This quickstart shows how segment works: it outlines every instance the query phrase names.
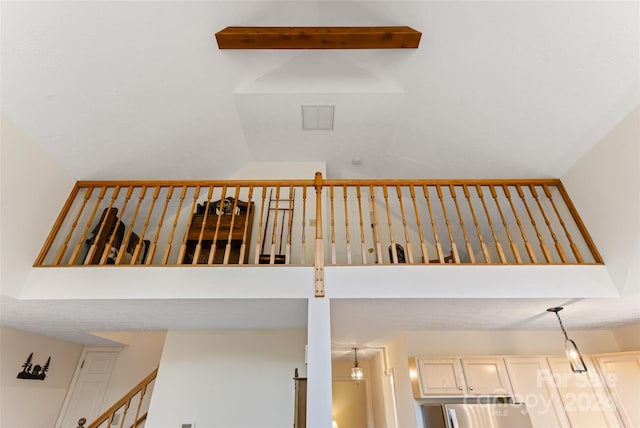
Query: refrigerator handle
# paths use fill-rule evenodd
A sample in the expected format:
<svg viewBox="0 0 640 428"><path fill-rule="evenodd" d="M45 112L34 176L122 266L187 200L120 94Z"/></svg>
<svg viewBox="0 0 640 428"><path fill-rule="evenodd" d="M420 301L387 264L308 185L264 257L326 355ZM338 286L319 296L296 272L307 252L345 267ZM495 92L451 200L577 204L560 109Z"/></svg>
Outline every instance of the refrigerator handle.
<svg viewBox="0 0 640 428"><path fill-rule="evenodd" d="M448 415L450 424L450 428L459 428L459 423L458 423L456 414L455 409L449 408L447 408Z"/></svg>

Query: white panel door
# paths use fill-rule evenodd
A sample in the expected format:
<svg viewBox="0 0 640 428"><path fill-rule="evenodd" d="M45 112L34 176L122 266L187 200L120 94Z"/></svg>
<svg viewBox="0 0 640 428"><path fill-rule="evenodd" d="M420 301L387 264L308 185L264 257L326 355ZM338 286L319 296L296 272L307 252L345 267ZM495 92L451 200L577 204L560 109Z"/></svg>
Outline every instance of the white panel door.
<svg viewBox="0 0 640 428"><path fill-rule="evenodd" d="M107 388L116 359L117 355L117 351L89 351L85 355L80 371L75 384L73 387L70 399L60 428L76 428L78 420L83 417L87 419L87 424L91 422L99 416Z"/></svg>
<svg viewBox="0 0 640 428"><path fill-rule="evenodd" d="M625 425L629 427L640 427L640 352L625 353L601 355L594 357L601 373L605 384L610 392L613 400Z"/></svg>
<svg viewBox="0 0 640 428"><path fill-rule="evenodd" d="M534 428L571 428L565 412L557 389L555 385L547 362L544 357L506 357L505 362L514 395L514 402L526 404Z"/></svg>
<svg viewBox="0 0 640 428"><path fill-rule="evenodd" d="M614 405L599 379L595 368L588 357L583 356L588 369L587 373L573 373L568 360L564 357L551 357L547 358L555 382L559 392L566 412L572 427L589 428L607 428L620 427L621 425Z"/></svg>

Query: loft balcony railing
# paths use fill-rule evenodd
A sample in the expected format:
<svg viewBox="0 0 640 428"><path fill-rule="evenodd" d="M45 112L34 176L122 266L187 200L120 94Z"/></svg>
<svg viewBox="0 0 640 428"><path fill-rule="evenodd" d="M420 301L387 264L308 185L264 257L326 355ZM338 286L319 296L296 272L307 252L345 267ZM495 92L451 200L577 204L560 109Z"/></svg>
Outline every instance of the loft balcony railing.
<svg viewBox="0 0 640 428"><path fill-rule="evenodd" d="M239 181L79 181L74 187L36 261L35 266L165 266L276 265L323 265L418 264L601 264L602 260L561 182L555 179L481 180L324 180L318 172L314 180Z"/></svg>

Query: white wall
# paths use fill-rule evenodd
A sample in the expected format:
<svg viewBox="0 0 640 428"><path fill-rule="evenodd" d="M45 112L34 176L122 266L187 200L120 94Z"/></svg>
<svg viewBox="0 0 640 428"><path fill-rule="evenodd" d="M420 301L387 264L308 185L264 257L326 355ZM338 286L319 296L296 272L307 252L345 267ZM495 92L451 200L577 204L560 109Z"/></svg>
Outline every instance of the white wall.
<svg viewBox="0 0 640 428"><path fill-rule="evenodd" d="M372 408L371 410L373 426L375 428L389 428L387 422L387 414L386 410L384 384L386 380L384 364L384 354L380 352L368 361L367 360L369 375L364 374L369 380L368 385L369 383L371 397L370 401Z"/></svg>
<svg viewBox="0 0 640 428"><path fill-rule="evenodd" d="M313 180L316 172L321 172L326 180L326 164L323 162L253 162L246 165L242 168L231 175L228 179L233 180L249 180L251 179L258 180L295 179L308 180Z"/></svg>
<svg viewBox="0 0 640 428"><path fill-rule="evenodd" d="M202 330L196 331L169 331L167 335L149 412L148 428L179 427L182 422L195 422L197 427L214 428L269 427L278 428L292 426L294 411L294 369L299 368L304 374L304 350L306 339L306 330Z"/></svg>
<svg viewBox="0 0 640 428"><path fill-rule="evenodd" d="M355 382L350 377L353 364L353 359L332 360L332 419L336 421L340 427L355 427L360 428L373 427L373 413L374 409L372 397L376 375L371 371L371 367L368 361L362 361L359 357L359 365L362 367L364 379L355 386Z"/></svg>
<svg viewBox="0 0 640 428"><path fill-rule="evenodd" d="M28 427L33 428L50 428L54 426L82 350L80 345L6 327L0 327L0 426L8 428ZM30 353L33 353L33 363L43 365L49 356L51 357L49 369L44 380L34 380L18 379L17 376Z"/></svg>
<svg viewBox="0 0 640 428"><path fill-rule="evenodd" d="M609 272L618 289L624 293L636 293L640 291L640 282L638 275L640 268L640 122L640 108L636 108L589 152L580 159L562 178L564 184L603 258L608 267Z"/></svg>
<svg viewBox="0 0 640 428"><path fill-rule="evenodd" d="M636 322L636 323L612 329L615 338L619 345L621 351L629 351L640 350L640 322Z"/></svg>
<svg viewBox="0 0 640 428"><path fill-rule="evenodd" d="M114 367L109 385L109 389L104 399L102 411L106 410L143 379L159 366L165 340L166 332L160 331L158 332L121 332L106 336L125 345L120 351Z"/></svg>
<svg viewBox="0 0 640 428"><path fill-rule="evenodd" d="M387 349L390 369L392 369L394 373L395 388L397 407L397 420L399 428L412 427L417 426L417 420L409 375L408 356L406 348L406 339L404 334L396 336L387 346Z"/></svg>
<svg viewBox="0 0 640 428"><path fill-rule="evenodd" d="M1 234L0 257L0 282L2 286L2 294L18 297L32 265L58 214L58 209L62 207L73 186L75 180L48 155L41 150L32 140L5 116L1 115L0 133L1 149L0 163L1 193L0 216Z"/></svg>
<svg viewBox="0 0 640 428"><path fill-rule="evenodd" d="M422 355L426 356L449 355L502 355L506 354L527 355L564 355L564 339L559 328L557 330L537 331L510 330L506 331L418 331L405 333L407 357ZM578 345L581 352L589 354L594 353L616 352L620 349L612 330L569 330L569 335Z"/></svg>

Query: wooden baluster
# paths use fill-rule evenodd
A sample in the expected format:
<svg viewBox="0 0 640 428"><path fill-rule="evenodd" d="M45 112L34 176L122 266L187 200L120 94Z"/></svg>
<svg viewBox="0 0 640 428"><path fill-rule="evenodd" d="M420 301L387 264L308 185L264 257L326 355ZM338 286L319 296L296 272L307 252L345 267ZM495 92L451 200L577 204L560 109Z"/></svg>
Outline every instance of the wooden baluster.
<svg viewBox="0 0 640 428"><path fill-rule="evenodd" d="M265 203L266 193L266 186L262 185L261 205L258 230L262 231L263 224ZM255 251L254 264L259 264L259 259L263 241L262 234L258 232L258 237L256 246ZM266 226L265 228L265 234L266 232Z"/></svg>
<svg viewBox="0 0 640 428"><path fill-rule="evenodd" d="M546 213L542 205L537 192L534 185L529 185L530 192L534 198L546 224L552 238L555 247L557 251L562 263L568 263L561 244L558 240L556 235L553 230L552 226Z"/></svg>
<svg viewBox="0 0 640 428"><path fill-rule="evenodd" d="M497 193L495 189L494 185L489 185L490 192L493 198L501 219L504 229L506 233L509 244L517 264L522 264L522 260L518 250L517 246L513 240L510 232L505 218L498 199Z"/></svg>
<svg viewBox="0 0 640 428"><path fill-rule="evenodd" d="M54 262L54 265L59 265L67 249L73 233L78 223L82 213L91 196L93 192L94 187L89 187L85 193L81 206L71 226L70 230L65 239L58 253Z"/></svg>
<svg viewBox="0 0 640 428"><path fill-rule="evenodd" d="M114 203L119 193L120 186L116 186L113 190L111 200L105 212L98 232L95 236L92 244L85 258L84 264L89 265L93 259L96 251L97 251L97 238L102 236L108 218Z"/></svg>
<svg viewBox="0 0 640 428"><path fill-rule="evenodd" d="M526 211L533 227L538 240L539 244L544 256L547 263L551 263L552 259L543 238L538 229L536 222L528 205L523 191L521 185L516 185L516 189L518 194L522 201Z"/></svg>
<svg viewBox="0 0 640 428"><path fill-rule="evenodd" d="M187 223L184 237L180 249L178 257L178 263L183 263L185 253L190 230L193 217L196 210L197 201L199 197L200 191L200 185L196 185L190 212L189 219ZM175 228L175 222L174 224L174 230ZM176 220L177 222L177 215Z"/></svg>
<svg viewBox="0 0 640 428"><path fill-rule="evenodd" d="M335 265L336 263L336 256L335 233L335 224L334 201L334 186L330 184L329 188L330 198L330 216L331 238L331 263Z"/></svg>
<svg viewBox="0 0 640 428"><path fill-rule="evenodd" d="M361 198L361 190L360 185L356 185L356 190L358 205L359 218L360 232L360 236L362 256L362 260L363 264L367 264L367 253L365 236L363 218Z"/></svg>
<svg viewBox="0 0 640 428"><path fill-rule="evenodd" d="M345 232L347 260L347 264L352 264L352 259L350 237L349 223L348 204L348 188L346 184L343 187L343 198L345 221L345 227L346 231Z"/></svg>
<svg viewBox="0 0 640 428"><path fill-rule="evenodd" d="M130 405L130 399L124 404L124 408L120 421L120 428L123 428ZM111 417L109 421L108 426L114 425L113 424L113 420L115 416L116 412L114 412Z"/></svg>
<svg viewBox="0 0 640 428"><path fill-rule="evenodd" d="M470 197L470 193L468 189L467 185L463 185L463 191L467 200L468 204L479 241L486 263L491 263L490 255L489 255L487 246L482 236L475 212Z"/></svg>
<svg viewBox="0 0 640 428"><path fill-rule="evenodd" d="M168 187L167 194L163 208L156 230L153 241L150 246L148 251L147 258L143 262L147 265L151 264L152 261L157 248L157 244L159 237L160 232L163 224L167 209L173 194L174 186L172 185Z"/></svg>
<svg viewBox="0 0 640 428"><path fill-rule="evenodd" d="M440 263L444 263L444 257L439 239L431 205L429 192L427 186L423 184L423 193L425 197L429 215L433 233L438 259ZM442 198L442 194L440 189L438 185L436 187L437 193L442 205L443 212L446 222L448 229L448 222L446 214L446 210L443 203ZM452 248L452 255L455 245L450 230L449 231L449 235L451 240ZM456 250L456 256L454 256L454 260L458 260L457 257L457 247ZM426 263L429 263L429 259L426 257Z"/></svg>
<svg viewBox="0 0 640 428"><path fill-rule="evenodd" d="M413 265L413 254L409 236L406 218L403 204L402 197L401 187L398 185L396 185L396 190L400 208L406 245L407 247L407 255L408 263Z"/></svg>
<svg viewBox="0 0 640 428"><path fill-rule="evenodd" d="M468 255L472 264L476 263L474 251L470 242L466 231L457 199L455 189L453 185L448 185L450 193L454 203L463 235ZM448 218L445 213L445 220L447 221L447 225L449 228L448 222ZM443 211L444 209L444 202L443 204Z"/></svg>
<svg viewBox="0 0 640 428"><path fill-rule="evenodd" d="M571 235L568 230L556 205L549 187L545 184L543 187L544 192L546 196L550 202L559 221L562 227L569 242L569 245L578 263L585 263L577 246L573 241Z"/></svg>
<svg viewBox="0 0 640 428"><path fill-rule="evenodd" d="M119 249L116 261L116 264L121 264L127 249L136 219L143 200L146 194L147 186L142 186L139 196L138 201L131 220L128 229Z"/></svg>
<svg viewBox="0 0 640 428"><path fill-rule="evenodd" d="M114 419L114 415L124 406L130 409L132 400L139 392L141 395L140 402L137 413L132 425L127 425L132 428L142 423L146 418L146 412L142 417L138 417L142 404L143 398L149 384L155 381L158 369L155 369L144 379L135 386L119 400L94 420L89 426L94 428L101 427L106 422L108 426L112 426ZM126 421L126 413L120 420L122 421Z"/></svg>
<svg viewBox="0 0 640 428"><path fill-rule="evenodd" d="M399 262L398 257L396 245L394 237L392 221L392 217L390 212L390 208L388 198L388 190L386 185L383 185L383 195L385 202L386 212L389 231L391 250L391 263L396 264Z"/></svg>
<svg viewBox="0 0 640 428"><path fill-rule="evenodd" d="M277 237L278 213L279 209L280 189L279 183L276 187L276 203L274 211L274 220L273 224L271 244L270 255L270 264L275 264L275 260Z"/></svg>
<svg viewBox="0 0 640 428"><path fill-rule="evenodd" d="M375 205L375 190L373 185L369 185L370 189L371 209L372 220L374 232L374 240L376 248L376 261L379 265L383 263L381 245L379 233L376 210Z"/></svg>
<svg viewBox="0 0 640 428"><path fill-rule="evenodd" d="M224 201L226 197L227 185L223 185L222 189L222 193L220 198L216 224L213 240L210 251L208 261L207 263L210 265L214 263L217 246L217 241L220 227L221 219L223 215L223 209Z"/></svg>
<svg viewBox="0 0 640 428"><path fill-rule="evenodd" d="M109 240L106 244L99 264L106 264L112 246L117 234L117 231L122 221L122 219L126 211L127 206L133 192L135 188L129 185L122 208L113 227L113 231Z"/></svg>
<svg viewBox="0 0 640 428"><path fill-rule="evenodd" d="M424 238L423 229L421 223L420 216L416 199L415 189L413 184L409 186L416 221L420 242L421 249L422 255L422 263L428 263L429 258L426 245Z"/></svg>
<svg viewBox="0 0 640 428"><path fill-rule="evenodd" d="M249 220L251 217L251 213L253 192L254 186L250 184L249 188L247 204L247 212L245 218L242 243L241 243L239 255L239 264L244 264L245 254L247 250L247 239L249 228L253 226L249 224Z"/></svg>
<svg viewBox="0 0 640 428"><path fill-rule="evenodd" d="M184 200L186 196L187 189L188 189L186 185L184 185L180 196L177 209L174 218L174 220L167 243L162 261L162 265L166 265L168 261L172 247L175 232L179 220L180 214ZM183 259L183 250L181 247L177 261L177 264L181 264ZM187 227L187 232L185 235L185 241L187 238L192 216L190 214L189 221ZM196 192L199 193L199 190Z"/></svg>
<svg viewBox="0 0 640 428"><path fill-rule="evenodd" d="M146 218L141 231L139 237L138 241L133 253L130 264L136 264L143 246L144 244L144 239L150 220L153 211L159 195L160 191L160 186L156 186L155 191L152 197L152 201ZM144 263L144 260L141 262Z"/></svg>
<svg viewBox="0 0 640 428"><path fill-rule="evenodd" d="M87 234L96 215L104 197L105 193L107 193L107 186L102 186L102 189L98 195L98 199L95 204L83 231L79 241L77 246L73 251L69 260L69 264L71 265L75 264L81 249L84 244L85 239L87 239ZM85 256L85 262L87 259Z"/></svg>
<svg viewBox="0 0 640 428"><path fill-rule="evenodd" d="M604 262L579 214L561 181L557 180L556 188L560 193L567 209L568 209L576 226L580 232L593 258L595 263L604 264Z"/></svg>
<svg viewBox="0 0 640 428"><path fill-rule="evenodd" d="M136 410L133 428L137 428L138 424L138 422L140 419L140 411L142 408L144 398L146 394L148 384L144 386L140 392L140 396Z"/></svg>
<svg viewBox="0 0 640 428"><path fill-rule="evenodd" d="M291 249L291 245L293 226L293 205L295 202L295 191L294 187L290 184L289 191L289 199L288 220L288 224L287 243L285 253L285 264L290 264Z"/></svg>
<svg viewBox="0 0 640 428"><path fill-rule="evenodd" d="M486 203L484 199L484 196L481 185L476 185L476 191L481 202L483 207L484 212L491 230L492 236L497 253L502 264L506 264L507 262L503 249L496 232L489 212Z"/></svg>
<svg viewBox="0 0 640 428"><path fill-rule="evenodd" d="M196 266L199 262L200 258L200 254L202 250L202 241L204 237L204 233L206 229L208 216L209 216L211 200L213 196L213 192L216 186L210 185L208 188L207 199L205 204L203 216L197 243L195 247L193 256L191 264ZM221 200L219 208L220 212L222 209L222 200ZM192 216L194 215L195 211L192 211Z"/></svg>
<svg viewBox="0 0 640 428"><path fill-rule="evenodd" d="M515 207L513 203L511 198L511 194L507 186L508 185L502 185L502 189L506 196L512 210L515 219L521 234L523 241L531 262L535 264L538 263L534 253L533 249L531 245L528 241L525 232L521 223Z"/></svg>
<svg viewBox="0 0 640 428"><path fill-rule="evenodd" d="M236 189L234 197L234 202L231 215L231 219L228 238L223 259L223 264L228 264L231 251L231 245L235 223L237 208L238 199L239 199L240 186L236 186ZM248 219L248 212L247 217Z"/></svg>
<svg viewBox="0 0 640 428"><path fill-rule="evenodd" d="M302 224L302 230L301 243L302 247L301 258L301 264L306 264L306 210L307 190L307 186L302 186L303 194L303 201Z"/></svg>
<svg viewBox="0 0 640 428"><path fill-rule="evenodd" d="M316 195L316 229L315 252L314 271L315 297L325 297L324 271L324 250L323 241L322 218L322 190L323 184L322 175L320 172L316 172L314 179L314 184Z"/></svg>

